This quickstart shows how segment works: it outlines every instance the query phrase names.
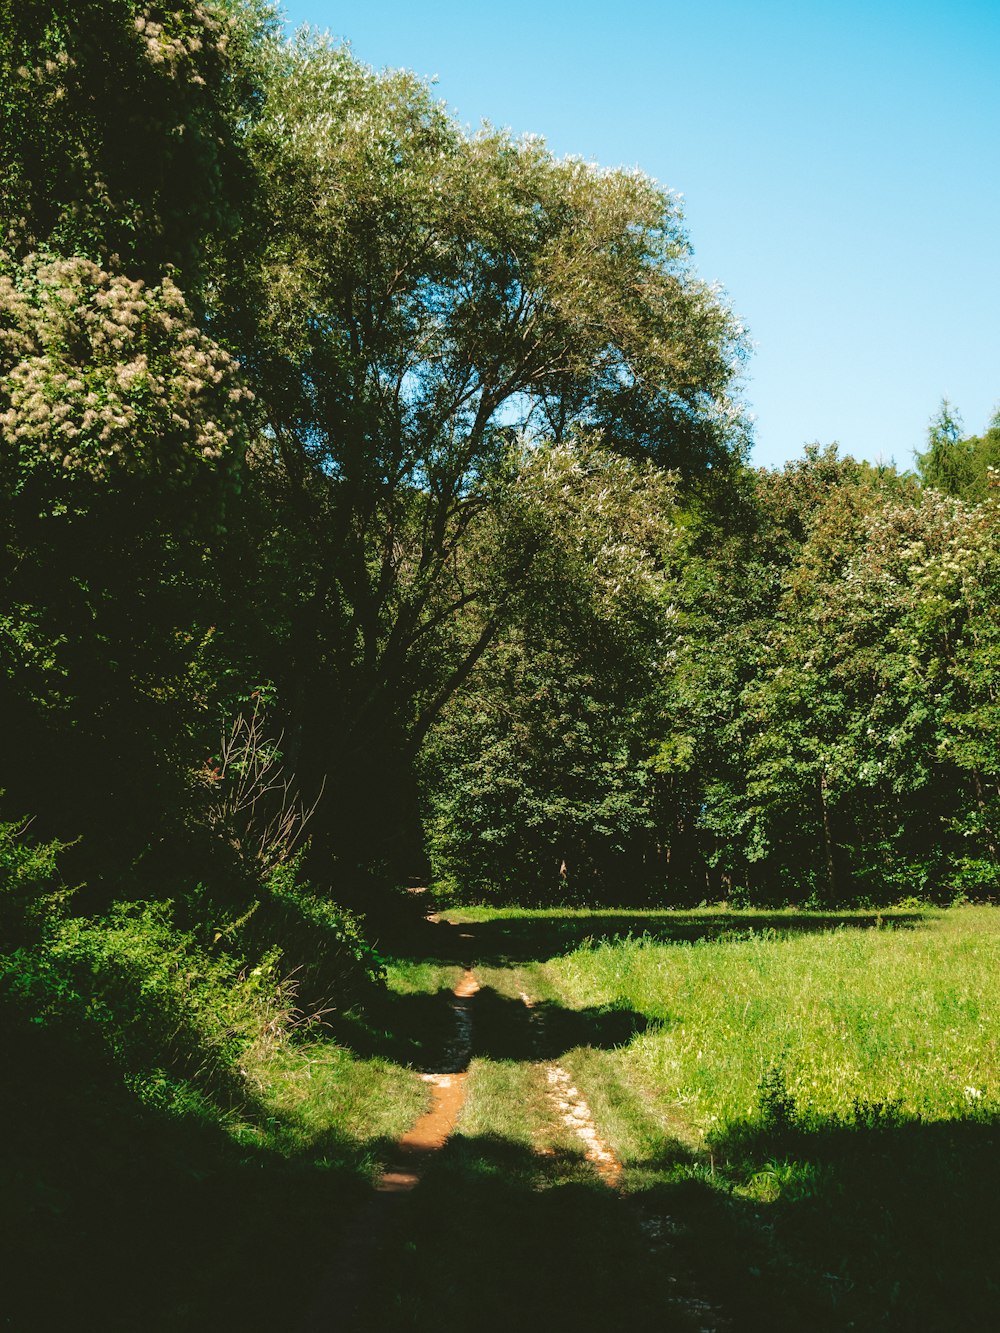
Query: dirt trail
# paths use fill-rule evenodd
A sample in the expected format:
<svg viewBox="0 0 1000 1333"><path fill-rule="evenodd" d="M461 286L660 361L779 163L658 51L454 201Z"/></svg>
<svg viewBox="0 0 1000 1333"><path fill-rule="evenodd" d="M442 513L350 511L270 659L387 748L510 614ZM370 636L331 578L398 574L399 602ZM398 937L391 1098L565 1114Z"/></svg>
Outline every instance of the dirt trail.
<svg viewBox="0 0 1000 1333"><path fill-rule="evenodd" d="M300 1333L354 1333L368 1327L384 1255L393 1245L403 1243L401 1201L413 1192L453 1133L466 1100L468 1069L474 1045L474 998L481 988L473 970L475 935L447 922L436 913L425 918L458 944L455 952L463 958L464 973L452 992L453 1034L435 1071L419 1075L431 1087L432 1105L396 1144L367 1204L357 1213ZM620 1192L624 1165L600 1134L587 1101L563 1066L545 1055L546 1020L542 1008L522 990L520 996L532 1034L533 1064L544 1077L553 1119L576 1135L583 1145L583 1155L601 1181L621 1199L621 1206L634 1210L633 1204ZM672 1295L672 1308L683 1311L703 1333L722 1333L730 1326L721 1312L691 1292L678 1289ZM640 1210L639 1221L651 1258L670 1250L673 1227L671 1218L646 1215ZM552 1155L554 1148L540 1148L540 1159Z"/></svg>
<svg viewBox="0 0 1000 1333"><path fill-rule="evenodd" d="M569 1074L560 1064L550 1064L545 1070L550 1094L558 1114L566 1126L576 1133L583 1143L585 1158L594 1165L598 1173L607 1185L615 1188L620 1184L622 1176L622 1164L608 1144L600 1137L588 1104L582 1095L573 1084Z"/></svg>
<svg viewBox="0 0 1000 1333"><path fill-rule="evenodd" d="M376 1185L377 1193L401 1193L416 1187L431 1155L442 1148L453 1131L466 1097L467 1068L472 1046L472 1016L469 1002L480 988L472 970L467 968L453 992L454 1000L452 1006L456 1021L456 1034L447 1052L444 1072L421 1074L421 1078L432 1086L432 1106L397 1143L394 1161L386 1167Z"/></svg>
<svg viewBox="0 0 1000 1333"><path fill-rule="evenodd" d="M377 1262L395 1220L394 1200L415 1190L435 1154L441 1150L453 1131L466 1097L467 1068L471 1054L473 1029L470 1002L481 987L468 966L453 991L454 1034L442 1061L442 1070L420 1075L431 1087L432 1105L397 1143L392 1155L375 1184L373 1196L354 1219L302 1326L302 1333L354 1333L364 1327L364 1312L369 1303L377 1275Z"/></svg>

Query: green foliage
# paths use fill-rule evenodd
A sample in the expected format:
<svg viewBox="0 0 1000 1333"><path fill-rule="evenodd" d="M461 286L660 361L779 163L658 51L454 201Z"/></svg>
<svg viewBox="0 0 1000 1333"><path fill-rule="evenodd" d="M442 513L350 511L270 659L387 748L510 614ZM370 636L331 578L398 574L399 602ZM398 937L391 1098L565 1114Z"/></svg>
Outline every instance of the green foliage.
<svg viewBox="0 0 1000 1333"><path fill-rule="evenodd" d="M384 980L384 964L363 933L363 920L320 893L302 875L300 857L273 868L263 884L263 892L250 916L231 933L253 956L273 941L280 947L284 967L294 979L299 1004L308 1012L318 1013L355 1006L369 995L373 984Z"/></svg>
<svg viewBox="0 0 1000 1333"><path fill-rule="evenodd" d="M34 808L43 834L84 839L74 857L131 859L165 824L177 827L204 717L227 663L218 651L218 572L211 567L246 446L246 393L236 377L236 362L204 328L201 299L214 225L192 202L196 196L210 209L226 187L212 153L232 156L232 71L223 75L219 45L252 46L251 8L230 26L217 13L193 4L155 13L123 0L112 5L4 5L0 11L0 153L5 235L0 262L0 521L0 708L12 724L3 782L13 809ZM187 172L181 185L158 176L172 165ZM191 286L185 294L170 266L181 262ZM154 148L157 133L173 138L174 153ZM139 111L148 92L148 122Z"/></svg>
<svg viewBox="0 0 1000 1333"><path fill-rule="evenodd" d="M356 1003L383 972L353 917L310 891L292 862L273 871L259 899L237 918L222 916L203 889L180 904L121 901L102 916L70 917L57 869L58 845L37 846L25 838L23 825L0 827L0 866L3 876L0 988L4 1004L30 1016L31 1023L61 1031L72 1030L123 1073L138 1095L153 1102L187 1097L190 1091L239 1107L259 1095L274 1059L292 1043L314 1037L323 1011ZM311 1009L304 1013L300 989L314 996ZM181 915L194 920L191 929L179 925Z"/></svg>
<svg viewBox="0 0 1000 1333"><path fill-rule="evenodd" d="M668 754L684 753L685 765L666 766L676 787L678 768L698 804L689 844L695 865L709 861L719 894L745 893L751 901L810 902L891 901L911 891L950 898L957 879L989 894L995 885L991 732L984 712L965 734L977 741L968 751L954 733L973 690L986 710L993 691L992 612L978 590L992 585L993 505L971 509L886 470L810 448L804 461L757 479L757 528L695 561L685 570L683 637L670 687L664 693Z"/></svg>
<svg viewBox="0 0 1000 1333"><path fill-rule="evenodd" d="M44 933L62 914L73 892L62 883L57 868L57 859L62 847L57 843L38 845L24 836L29 825L25 822L0 824L0 950L10 949Z"/></svg>
<svg viewBox="0 0 1000 1333"><path fill-rule="evenodd" d="M79 1027L84 1034L90 1030L143 1097L169 1097L172 1086L187 1081L237 1104L248 1089L249 1069L285 1037L294 1009L291 986L279 978L275 951L251 969L226 953L210 954L198 947L193 935L177 931L168 904L119 903L105 918L67 918L33 952L17 951L4 960L3 988L8 1001L31 1011L37 1024Z"/></svg>
<svg viewBox="0 0 1000 1333"><path fill-rule="evenodd" d="M277 922L261 956L231 929L205 931L219 911L202 892L195 929L178 924L195 904L121 902L101 916L67 916L52 846L34 846L18 826L0 832L0 915L0 1034L16 1075L0 1086L0 1122L5 1127L0 1165L0 1234L10 1262L4 1306L17 1325L133 1328L137 1318L149 1329L224 1326L238 1311L251 1324L267 1309L278 1323L288 1310L287 1272L301 1262L300 1228L327 1246L336 1245L349 1210L363 1198L381 1138L399 1136L424 1107L426 1091L410 1073L381 1061L362 1061L322 1039L322 1029L302 1016L294 986L273 942L283 923ZM329 905L314 904L312 929L321 938L350 930ZM114 1309L107 1306L107 1272L116 1271ZM305 899L301 885L280 885L280 896ZM12 907L23 917L13 938L6 931Z"/></svg>
<svg viewBox="0 0 1000 1333"><path fill-rule="evenodd" d="M973 504L981 503L989 497L992 483L990 477L991 471L1000 467L1000 413L995 414L983 436L963 437L961 420L946 398L928 429L927 449L916 454L917 470L922 484Z"/></svg>
<svg viewBox="0 0 1000 1333"><path fill-rule="evenodd" d="M488 648L463 693L445 713L428 746L425 781L429 798L432 866L439 883L457 882L467 900L471 893L491 901L589 901L609 891L612 877L636 846L649 846L655 821L647 753L657 671L673 640L672 565L680 542L674 481L648 464L635 464L582 439L534 451L515 477L500 507L491 546L502 562L528 547L534 554L510 608L510 621Z"/></svg>
<svg viewBox="0 0 1000 1333"><path fill-rule="evenodd" d="M241 125L252 110L254 51L270 21L270 8L254 4L188 0L151 6L132 0L2 0L0 14L0 248L12 248L20 257L46 244L64 255L82 255L106 265L114 255L128 273L154 283L169 265L177 265L189 281L205 277L218 248L233 238L245 209L250 177L240 145Z"/></svg>

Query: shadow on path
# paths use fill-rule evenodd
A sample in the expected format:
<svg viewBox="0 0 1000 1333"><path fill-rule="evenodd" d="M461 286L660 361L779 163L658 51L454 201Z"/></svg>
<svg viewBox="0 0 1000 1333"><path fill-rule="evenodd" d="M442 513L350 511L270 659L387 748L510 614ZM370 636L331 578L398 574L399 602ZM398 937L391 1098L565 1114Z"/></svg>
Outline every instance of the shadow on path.
<svg viewBox="0 0 1000 1333"><path fill-rule="evenodd" d="M541 1159L524 1146L495 1138L454 1136L417 1192L391 1200L365 1299L348 1309L331 1301L313 1333L435 1333L448 1326L473 1327L486 1333L585 1333L622 1329L743 1333L874 1333L983 1333L998 1326L1000 1284L994 1258L1000 1245L998 1125L966 1121L877 1127L836 1123L755 1134L718 1145L716 1179L678 1147L658 1163L632 1168L626 1199L600 1185L579 1156L563 1152ZM754 1172L775 1177L777 1194L770 1200L748 1197L741 1187Z"/></svg>
<svg viewBox="0 0 1000 1333"><path fill-rule="evenodd" d="M469 1049L457 1064L452 1057L455 1022L454 996L444 989L434 994L401 995L391 992L381 993L362 1017L341 1018L332 1024L336 1039L363 1057L381 1056L410 1066L421 1072L461 1072L473 1057L522 1061L557 1059L579 1045L608 1050L625 1044L651 1024L644 1015L626 1009L606 1007L573 1010L548 1002L539 1002L529 1011L521 1000L510 998L487 986L480 990L474 1000L475 1017Z"/></svg>
<svg viewBox="0 0 1000 1333"><path fill-rule="evenodd" d="M622 1329L688 1332L705 1327L701 1308L688 1293L684 1275L644 1232L642 1214L598 1182L580 1156L565 1153L542 1158L524 1146L488 1137L466 1138L459 1134L450 1140L418 1191L394 1199L383 1211L384 1228L373 1281L346 1306L329 1301L326 1317L311 1325L309 1333L435 1333L446 1328L473 1328L483 1333L594 1333Z"/></svg>

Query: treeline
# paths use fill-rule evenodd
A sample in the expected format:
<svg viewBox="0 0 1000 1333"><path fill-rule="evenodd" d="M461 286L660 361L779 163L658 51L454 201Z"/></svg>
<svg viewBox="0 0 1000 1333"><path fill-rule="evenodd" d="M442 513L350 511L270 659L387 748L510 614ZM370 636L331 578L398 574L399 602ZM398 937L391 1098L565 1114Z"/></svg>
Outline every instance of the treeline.
<svg viewBox="0 0 1000 1333"><path fill-rule="evenodd" d="M992 889L995 861L993 495L988 482L998 427L969 441L945 407L913 477L813 449L782 473L752 473L738 391L746 335L718 292L696 278L677 200L641 174L555 158L540 140L462 128L414 75L369 71L346 50L308 33L287 41L265 3L3 2L0 9L0 408L2 804L8 822L30 815L36 840L60 840L81 910L102 911L124 894L175 898L202 880L236 912L259 899L276 867L296 861L312 895L376 913L402 883L426 878L464 897L835 902Z"/></svg>
<svg viewBox="0 0 1000 1333"><path fill-rule="evenodd" d="M997 701L1000 494L988 487L981 503L971 503L891 467L874 467L814 446L782 471L749 473L740 521L700 532L661 493L654 508L663 555L657 566L602 580L601 555L577 544L585 579L599 588L583 606L563 598L557 622L534 597L522 623L492 646L487 667L449 711L428 752L431 849L437 871L461 896L478 884L491 896L649 901L838 904L991 895L996 891L999 752Z"/></svg>

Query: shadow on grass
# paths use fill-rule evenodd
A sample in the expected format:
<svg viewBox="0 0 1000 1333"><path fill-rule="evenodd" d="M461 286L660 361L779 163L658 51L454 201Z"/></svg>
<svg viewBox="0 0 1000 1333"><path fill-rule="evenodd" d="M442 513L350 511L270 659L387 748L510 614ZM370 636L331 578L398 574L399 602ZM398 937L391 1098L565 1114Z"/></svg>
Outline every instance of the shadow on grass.
<svg viewBox="0 0 1000 1333"><path fill-rule="evenodd" d="M337 1042L363 1057L380 1056L425 1072L465 1070L473 1057L488 1057L495 1060L552 1060L581 1045L606 1050L625 1044L651 1024L644 1015L623 1008L599 1007L573 1011L549 1002L538 1003L530 1010L519 1000L510 998L489 987L482 988L471 1002L474 1015L470 1048L456 1061L454 1057L455 1025L454 997L450 991L401 995L387 990L374 996L363 1013L336 1017L330 1027Z"/></svg>
<svg viewBox="0 0 1000 1333"><path fill-rule="evenodd" d="M580 916L555 910L550 913L480 922L412 921L386 929L379 943L383 952L398 959L432 961L443 964L501 966L544 960L566 954L584 945L642 935L666 943L685 943L760 935L783 936L846 929L914 928L927 920L926 913L901 911L844 914L800 911L753 912L683 911L638 913L623 911L606 911Z"/></svg>
<svg viewBox="0 0 1000 1333"><path fill-rule="evenodd" d="M1000 1272L995 1264L1000 1238L1000 1126L995 1120L969 1119L944 1122L897 1122L881 1108L862 1108L855 1121L823 1120L766 1128L742 1126L716 1142L711 1169L678 1165L642 1190L642 1171L636 1181L647 1207L675 1219L679 1258L712 1290L733 1318L735 1328L782 1330L892 1330L896 1333L977 1333L1000 1325Z"/></svg>
<svg viewBox="0 0 1000 1333"><path fill-rule="evenodd" d="M579 1157L566 1154L541 1158L526 1148L497 1138L453 1138L418 1191L396 1202L365 1304L342 1324L331 1309L330 1329L364 1328L375 1333L433 1333L448 1326L500 1330L712 1329L731 1333L874 1330L896 1333L979 1333L997 1327L1000 1160L995 1123L961 1122L875 1127L834 1123L780 1132L743 1130L716 1148L714 1169L675 1146L658 1163L631 1169L624 1197L600 1185ZM749 1185L767 1197L748 1197Z"/></svg>
<svg viewBox="0 0 1000 1333"><path fill-rule="evenodd" d="M691 1331L705 1325L685 1299L685 1276L643 1230L641 1212L599 1182L578 1154L540 1157L524 1146L495 1138L457 1136L450 1141L419 1189L398 1203L377 1276L349 1324L330 1320L329 1329L363 1329L371 1333L438 1332L445 1328L473 1328L489 1333L563 1333L622 1329Z"/></svg>
<svg viewBox="0 0 1000 1333"><path fill-rule="evenodd" d="M471 1326L481 1330L723 1329L792 1331L888 1330L892 1333L972 1333L997 1327L1000 1295L996 1255L1000 1246L1000 1125L986 1117L931 1123L900 1121L889 1112L863 1107L852 1122L796 1118L793 1107L781 1123L739 1126L716 1141L711 1162L666 1141L656 1160L630 1168L624 1200L600 1184L577 1154L540 1157L524 1146L497 1139L454 1137L414 1194L399 1200L373 1267L373 1285L361 1323L331 1307L329 1328L387 1333ZM0 1089L3 1286L0 1326L21 1333L68 1329L106 1333L294 1330L369 1194L363 1149L330 1139L327 1163L291 1162L268 1150L236 1147L215 1125L142 1107L90 1052L38 1028L3 1026L8 1073ZM699 1293L726 1313L722 1323L693 1303Z"/></svg>
<svg viewBox="0 0 1000 1333"><path fill-rule="evenodd" d="M13 1333L136 1333L177 1333L235 1329L261 1333L288 1325L290 1284L310 1286L319 1280L326 1251L337 1245L368 1190L367 1161L382 1145L360 1146L328 1137L311 1157L291 1159L263 1147L237 1144L193 1102L187 1114L142 1105L97 1047L0 1013L7 1071L0 1087L0 1244L4 1273L0 1307L0 1327Z"/></svg>

